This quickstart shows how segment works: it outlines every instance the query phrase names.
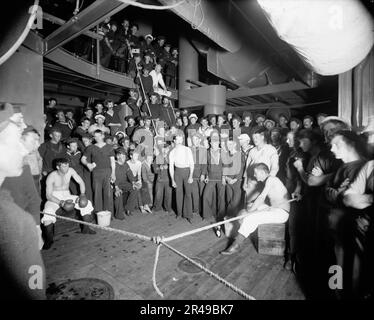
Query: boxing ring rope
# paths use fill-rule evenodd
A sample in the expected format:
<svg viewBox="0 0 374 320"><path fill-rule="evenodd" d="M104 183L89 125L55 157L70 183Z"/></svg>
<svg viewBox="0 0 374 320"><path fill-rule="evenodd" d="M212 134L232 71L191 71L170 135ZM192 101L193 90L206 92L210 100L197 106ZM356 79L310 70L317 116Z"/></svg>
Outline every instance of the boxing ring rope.
<svg viewBox="0 0 374 320"><path fill-rule="evenodd" d="M253 296L249 295L238 287L224 279L217 274L205 267L168 244L167 242L191 235L203 231L208 230L229 222L240 220L256 212L267 211L267 210L255 210L249 213L212 224L168 237L165 238L160 236L156 236L152 237L140 234L114 228L101 226L99 225L59 215L41 212L43 214L55 217L59 219L77 223L79 224L86 225L90 227L107 231L138 239L144 241L149 241L157 245L153 269L152 276L152 281L155 291L163 298L164 296L157 286L156 275L160 249L162 245L168 249L191 263L236 293L248 300L256 300ZM296 201L296 199L291 199L284 202L285 203Z"/></svg>

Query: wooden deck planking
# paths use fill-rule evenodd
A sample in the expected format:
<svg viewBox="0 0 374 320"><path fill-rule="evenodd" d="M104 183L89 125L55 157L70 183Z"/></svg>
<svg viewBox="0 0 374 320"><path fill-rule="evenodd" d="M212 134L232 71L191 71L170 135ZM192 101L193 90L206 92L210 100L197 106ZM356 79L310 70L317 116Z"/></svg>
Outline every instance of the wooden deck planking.
<svg viewBox="0 0 374 320"><path fill-rule="evenodd" d="M75 279L85 277L96 277L108 282L113 286L117 299L161 299L155 291L152 285L152 272L155 254L155 245L139 240L101 230L95 235L83 235L78 231L70 230L56 236L56 241L51 250L43 252L47 273L47 282L58 284L69 279ZM212 231L208 230L180 239L170 242L172 246L192 258L197 257L205 261L208 268L239 287L246 292L258 299L305 299L302 294L292 274L282 269L282 259L278 257L259 255L250 240L246 241L242 250L233 256L223 256L218 253L227 246L227 238L217 239ZM165 295L165 299L242 299L240 296L203 272L196 274L189 274L179 269L177 264L183 259L165 248L161 248L157 272L157 283L160 289ZM162 235L169 236L208 224L197 217L193 225L183 220L178 220L173 216L163 212L157 214L143 215L136 213L123 221L112 220L111 227L151 236L156 235Z"/></svg>

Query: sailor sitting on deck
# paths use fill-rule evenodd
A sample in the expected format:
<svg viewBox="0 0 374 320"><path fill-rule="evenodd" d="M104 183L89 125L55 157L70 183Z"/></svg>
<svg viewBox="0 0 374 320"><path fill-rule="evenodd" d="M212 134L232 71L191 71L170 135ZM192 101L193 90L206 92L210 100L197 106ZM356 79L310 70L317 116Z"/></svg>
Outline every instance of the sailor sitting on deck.
<svg viewBox="0 0 374 320"><path fill-rule="evenodd" d="M287 221L289 215L290 205L286 188L280 180L276 177L270 176L270 171L267 165L263 163L254 164L254 176L257 181L265 184L263 189L256 199L253 203L248 204L247 209L240 210L239 215L246 214L252 212L252 214L244 218L243 219L237 235L233 243L225 250L220 253L224 255L230 255L236 253L239 249L243 241L262 224L275 223L283 223ZM265 204L265 200L269 200L270 206Z"/></svg>
<svg viewBox="0 0 374 320"><path fill-rule="evenodd" d="M66 158L56 159L56 170L50 173L46 182L46 197L48 201L45 204L43 212L54 215L61 206L66 211L70 211L74 209L79 209L83 220L87 222L91 222L91 214L94 209L91 202L85 197L85 185L82 179L74 169L70 168L69 162ZM41 220L45 228L46 236L46 240L43 249L49 249L53 242L53 227L56 220L55 216L48 215L44 214ZM79 185L81 195L79 197L76 195L70 195L69 188L71 178L73 178ZM84 225L82 229L82 233L94 234L97 233L88 227L88 226Z"/></svg>

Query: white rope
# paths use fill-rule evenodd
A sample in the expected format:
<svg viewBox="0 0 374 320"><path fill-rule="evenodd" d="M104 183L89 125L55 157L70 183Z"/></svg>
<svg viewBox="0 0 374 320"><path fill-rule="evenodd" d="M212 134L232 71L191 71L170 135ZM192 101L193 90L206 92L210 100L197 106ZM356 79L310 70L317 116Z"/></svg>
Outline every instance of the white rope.
<svg viewBox="0 0 374 320"><path fill-rule="evenodd" d="M91 223L74 219L71 218L58 215L44 212L42 212L43 215L47 215L64 220L72 222L76 222L76 223L103 230L111 232L118 233L123 235L137 238L141 240L148 241L152 241L152 238L144 235L130 232L122 230L109 227L106 227Z"/></svg>
<svg viewBox="0 0 374 320"><path fill-rule="evenodd" d="M169 245L163 242L163 238L159 237L150 237L113 228L100 226L95 224L70 218L48 213L42 212L42 214L53 216L60 219L68 221L74 222L85 225L95 228L100 229L111 232L118 233L123 235L137 238L141 240L147 241L151 241L157 244L155 259L153 268L152 279L153 286L157 293L162 297L164 297L163 293L159 289L156 282L156 276L157 266L159 258L159 253L161 244L178 255L182 257L202 270L232 290L245 298L249 300L256 300L254 298L243 291L239 288L234 285L200 264L182 253Z"/></svg>
<svg viewBox="0 0 374 320"><path fill-rule="evenodd" d="M269 209L266 209L262 210L255 210L250 212L246 214L235 217L219 222L203 227L195 229L182 233L171 236L163 239L163 242L167 242L181 238L190 235L216 227L227 223L230 222L243 219L251 215L255 212L269 211L267 210ZM297 200L294 198L283 202L285 203L289 203Z"/></svg>
<svg viewBox="0 0 374 320"><path fill-rule="evenodd" d="M34 22L39 8L38 3L39 5L39 0L35 0L34 4L31 8L31 12L26 26L19 38L17 40L5 54L0 57L0 65L2 65L6 60L10 58L22 43L23 43L27 36ZM5 10L4 7L3 10Z"/></svg>
<svg viewBox="0 0 374 320"><path fill-rule="evenodd" d="M191 21L191 28L195 30L200 28L202 25L204 21L205 17L203 8L201 2L201 0L195 0L195 3L193 4L194 10L193 16ZM199 7L201 12L201 15L202 17L200 22L199 25L197 25L194 23L195 17L196 19L197 7Z"/></svg>
<svg viewBox="0 0 374 320"><path fill-rule="evenodd" d="M159 289L157 285L156 279L157 263L158 265L159 254L161 246L161 244L158 244L157 247L156 251L154 264L153 268L152 279L153 286L157 293L163 298L164 296L162 292Z"/></svg>
<svg viewBox="0 0 374 320"><path fill-rule="evenodd" d="M145 9L156 10L167 10L172 9L184 3L187 0L183 0L179 2L172 5L160 6L154 5L150 5L141 3L131 0L118 0L120 1L127 4Z"/></svg>
<svg viewBox="0 0 374 320"><path fill-rule="evenodd" d="M160 243L178 255L182 257L200 269L220 282L235 292L248 300L257 300L252 296L251 296L242 290L238 287L224 279L217 274L207 268L199 263L190 258L174 248L169 245L165 243L161 240L161 242Z"/></svg>

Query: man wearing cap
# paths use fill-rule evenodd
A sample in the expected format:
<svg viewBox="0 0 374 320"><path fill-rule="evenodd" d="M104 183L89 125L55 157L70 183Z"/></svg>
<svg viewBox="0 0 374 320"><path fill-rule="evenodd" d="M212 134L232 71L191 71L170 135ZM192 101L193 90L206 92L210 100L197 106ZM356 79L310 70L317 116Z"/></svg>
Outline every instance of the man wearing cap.
<svg viewBox="0 0 374 320"><path fill-rule="evenodd" d="M253 147L252 143L251 145L251 140L248 134L244 133L243 133L238 136L238 140L241 151L242 159L246 164L246 162L248 155L249 152Z"/></svg>
<svg viewBox="0 0 374 320"><path fill-rule="evenodd" d="M192 189L194 166L194 161L191 149L183 145L184 141L184 134L179 133L175 136L174 141L175 147L169 152L169 171L172 183L172 187L176 189L177 217L184 217L188 222L192 223Z"/></svg>
<svg viewBox="0 0 374 320"><path fill-rule="evenodd" d="M154 39L152 35L151 34L147 34L144 38L145 40L142 44L141 48L141 52L144 58L147 54L152 60L155 60L155 50L153 45L152 42Z"/></svg>
<svg viewBox="0 0 374 320"><path fill-rule="evenodd" d="M194 167L192 189L192 195L193 213L196 215L202 215L202 205L201 201L204 187L203 177L202 179L203 171L203 167L207 162L207 149L202 146L201 143L203 136L196 131L191 134L191 150L193 155L194 163Z"/></svg>
<svg viewBox="0 0 374 320"><path fill-rule="evenodd" d="M268 131L269 133L274 127L275 129L275 121L274 121L270 119L266 119L264 122L264 126Z"/></svg>
<svg viewBox="0 0 374 320"><path fill-rule="evenodd" d="M17 112L15 113L12 105L8 103L0 103L0 217L0 265L1 283L2 289L0 295L0 299L4 300L25 299L46 299L45 293L46 287L46 276L44 264L39 249L39 240L35 222L30 214L26 212L16 204L9 191L3 187L5 177L16 177L22 174L23 166L23 160L28 152L21 139L21 135L26 126L23 121L23 117L21 113ZM38 269L39 281L32 283L36 286L30 286L30 275L30 270Z"/></svg>
<svg viewBox="0 0 374 320"><path fill-rule="evenodd" d="M198 118L196 114L195 113L191 113L188 118L190 123L185 129L185 133L187 137L187 145L191 147L192 143L191 138L192 134L197 133L200 127L200 124L197 122Z"/></svg>
<svg viewBox="0 0 374 320"><path fill-rule="evenodd" d="M115 164L114 151L112 146L105 143L104 140L104 133L100 130L96 130L94 133L95 144L89 146L85 151L80 161L92 172L92 180L94 199L94 206L95 210L100 211L104 210L112 212L113 200L113 196L110 184L111 182L115 182Z"/></svg>
<svg viewBox="0 0 374 320"><path fill-rule="evenodd" d="M105 134L110 134L110 129L104 125L105 121L105 116L101 114L97 114L95 117L95 119L96 123L90 126L88 130L88 132L92 135L95 131L100 130Z"/></svg>

